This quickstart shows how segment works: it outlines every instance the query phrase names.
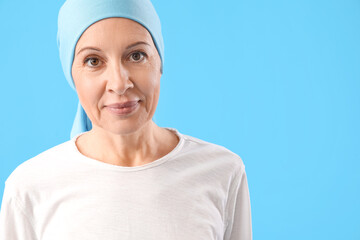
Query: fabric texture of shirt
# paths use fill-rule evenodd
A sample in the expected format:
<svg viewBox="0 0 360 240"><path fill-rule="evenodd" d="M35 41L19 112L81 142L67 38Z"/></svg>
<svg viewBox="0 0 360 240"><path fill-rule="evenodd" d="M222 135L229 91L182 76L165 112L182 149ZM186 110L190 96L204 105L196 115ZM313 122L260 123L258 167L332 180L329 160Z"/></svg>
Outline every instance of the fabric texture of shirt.
<svg viewBox="0 0 360 240"><path fill-rule="evenodd" d="M0 240L154 240L252 240L252 234L250 198L244 163L240 157L224 147L183 134L173 128L168 128L176 133L180 140L176 147L165 156L144 165L132 167L118 166L87 157L78 151L75 141L82 133L67 141L45 151L19 165L6 180L0 215Z"/></svg>

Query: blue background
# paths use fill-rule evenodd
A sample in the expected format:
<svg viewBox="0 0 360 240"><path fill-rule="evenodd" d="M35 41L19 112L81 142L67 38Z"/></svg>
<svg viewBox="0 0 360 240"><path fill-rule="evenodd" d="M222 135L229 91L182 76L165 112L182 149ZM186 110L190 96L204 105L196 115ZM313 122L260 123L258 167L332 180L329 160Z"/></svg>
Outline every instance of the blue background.
<svg viewBox="0 0 360 240"><path fill-rule="evenodd" d="M246 166L252 207L253 239L335 239L360 239L360 173L360 0L304 0L300 1L272 0L195 1L191 0L174 1L154 0L153 3L161 19L165 46L165 62L159 103L154 120L160 126L177 128L180 132L222 145L241 156ZM47 149L68 140L78 102L76 94L68 85L62 71L56 43L57 15L63 1L19 1L0 0L0 43L2 59L0 66L1 89L0 190L2 195L5 180L19 164Z"/></svg>

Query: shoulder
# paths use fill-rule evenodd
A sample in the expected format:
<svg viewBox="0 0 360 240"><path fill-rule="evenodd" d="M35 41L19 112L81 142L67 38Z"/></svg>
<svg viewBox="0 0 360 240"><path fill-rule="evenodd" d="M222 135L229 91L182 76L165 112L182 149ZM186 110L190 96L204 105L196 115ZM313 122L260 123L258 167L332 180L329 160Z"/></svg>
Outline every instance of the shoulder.
<svg viewBox="0 0 360 240"><path fill-rule="evenodd" d="M42 152L35 156L31 158L26 160L17 166L6 179L5 184L10 188L14 189L15 191L19 190L18 188L24 189L24 188L36 185L36 183L46 175L50 175L58 166L60 161L59 160L63 159L67 152L69 148L69 141L66 141Z"/></svg>
<svg viewBox="0 0 360 240"><path fill-rule="evenodd" d="M186 134L182 134L184 141L184 151L188 151L197 156L201 158L210 159L220 162L224 164L228 167L237 171L244 171L245 167L244 163L241 157L227 148L223 146L194 137Z"/></svg>

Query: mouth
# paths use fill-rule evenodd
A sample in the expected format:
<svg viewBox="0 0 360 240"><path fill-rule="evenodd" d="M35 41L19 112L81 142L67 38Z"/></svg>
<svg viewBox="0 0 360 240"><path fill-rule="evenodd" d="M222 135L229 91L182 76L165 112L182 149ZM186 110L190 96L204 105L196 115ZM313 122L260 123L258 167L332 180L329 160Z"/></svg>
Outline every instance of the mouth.
<svg viewBox="0 0 360 240"><path fill-rule="evenodd" d="M138 101L130 101L119 103L110 104L105 106L106 109L110 112L116 115L121 116L125 116L130 114L134 112L138 108L140 100L136 100Z"/></svg>
<svg viewBox="0 0 360 240"><path fill-rule="evenodd" d="M138 100L134 101L128 101L120 103L116 103L107 105L104 107L117 108L128 108L136 105L141 100Z"/></svg>

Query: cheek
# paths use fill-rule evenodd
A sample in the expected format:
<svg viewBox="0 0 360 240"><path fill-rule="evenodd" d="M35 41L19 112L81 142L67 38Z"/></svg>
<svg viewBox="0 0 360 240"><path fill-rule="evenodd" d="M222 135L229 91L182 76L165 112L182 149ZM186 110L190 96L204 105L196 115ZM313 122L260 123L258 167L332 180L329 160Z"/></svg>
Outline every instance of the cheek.
<svg viewBox="0 0 360 240"><path fill-rule="evenodd" d="M158 95L159 97L160 85L160 80L159 76L154 73L155 72L151 72L146 74L145 73L138 79L143 79L139 85L139 87L141 91L146 97L148 102L151 103L155 101L157 101Z"/></svg>
<svg viewBox="0 0 360 240"><path fill-rule="evenodd" d="M98 76L95 76L95 74L83 73L79 74L75 74L73 75L77 93L80 101L82 104L84 108L93 106L97 106L98 103L102 95L102 90L103 88L101 82L98 80Z"/></svg>

